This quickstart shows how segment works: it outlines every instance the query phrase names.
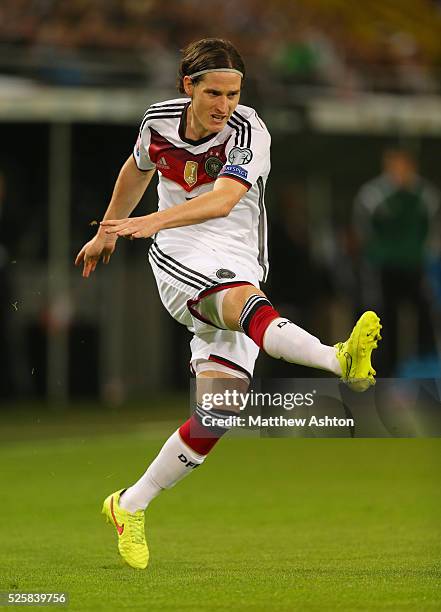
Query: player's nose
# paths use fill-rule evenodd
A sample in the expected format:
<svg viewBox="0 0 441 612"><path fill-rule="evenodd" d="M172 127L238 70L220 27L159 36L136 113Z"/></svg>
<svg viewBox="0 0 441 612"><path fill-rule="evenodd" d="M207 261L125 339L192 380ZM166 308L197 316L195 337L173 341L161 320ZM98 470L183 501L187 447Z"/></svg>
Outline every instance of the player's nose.
<svg viewBox="0 0 441 612"><path fill-rule="evenodd" d="M216 110L216 111L222 114L227 114L228 112L228 100L226 96L221 96L217 99Z"/></svg>

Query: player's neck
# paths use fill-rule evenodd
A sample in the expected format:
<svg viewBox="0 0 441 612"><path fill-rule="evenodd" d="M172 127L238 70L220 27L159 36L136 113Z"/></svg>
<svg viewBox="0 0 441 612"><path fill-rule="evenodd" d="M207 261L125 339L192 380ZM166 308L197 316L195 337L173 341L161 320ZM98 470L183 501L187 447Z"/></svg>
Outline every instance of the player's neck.
<svg viewBox="0 0 441 612"><path fill-rule="evenodd" d="M191 103L187 110L186 124L185 131L185 137L192 140L199 140L211 134L211 132L205 128L197 119L192 111Z"/></svg>

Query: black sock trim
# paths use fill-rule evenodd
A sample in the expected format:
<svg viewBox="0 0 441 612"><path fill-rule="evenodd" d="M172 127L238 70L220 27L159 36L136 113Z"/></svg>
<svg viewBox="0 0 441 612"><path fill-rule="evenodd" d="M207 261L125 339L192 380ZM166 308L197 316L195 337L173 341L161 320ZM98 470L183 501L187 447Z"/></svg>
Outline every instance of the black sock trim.
<svg viewBox="0 0 441 612"><path fill-rule="evenodd" d="M254 294L246 301L239 319L239 325L245 334L249 335L249 329L252 318L259 309L264 306L268 306L272 307L271 302L266 298L260 295Z"/></svg>
<svg viewBox="0 0 441 612"><path fill-rule="evenodd" d="M204 417L208 417L214 419L218 421L224 421L228 418L233 416L237 416L236 412L224 410L209 410L205 409L198 404L193 414L198 423L211 434L218 436L222 435L231 428L229 427L224 427L218 424L214 426L204 424L202 420Z"/></svg>

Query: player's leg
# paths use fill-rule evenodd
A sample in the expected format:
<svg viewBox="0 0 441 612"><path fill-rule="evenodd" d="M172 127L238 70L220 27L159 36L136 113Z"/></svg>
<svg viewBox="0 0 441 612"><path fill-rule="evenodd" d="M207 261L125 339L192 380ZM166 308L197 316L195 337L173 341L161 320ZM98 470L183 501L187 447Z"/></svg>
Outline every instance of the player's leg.
<svg viewBox="0 0 441 612"><path fill-rule="evenodd" d="M227 289L222 298L217 298L218 309L221 314L221 320L227 328L244 332L261 348L270 356L297 364L326 370L340 376L356 391L363 391L373 384L375 372L371 364L371 352L377 347L381 326L378 316L370 311L364 313L355 326L351 335L347 341L336 344L335 347L322 344L320 340L278 313L261 290L249 284Z"/></svg>
<svg viewBox="0 0 441 612"><path fill-rule="evenodd" d="M117 530L119 551L128 564L138 568L146 568L149 557L144 528L144 512L149 503L163 490L171 487L202 464L207 455L228 428L220 426L210 427L210 423L206 423L204 408L195 402L194 413L165 443L157 456L138 480L131 486L111 494L104 502L103 511L107 519ZM197 386L203 380L203 389L214 380L231 380L236 385L241 385L241 390L247 390L259 349L246 335L218 328L193 319L188 308L188 301L199 297L193 285L198 284L217 286L217 282L204 275L207 271L198 269L201 259L199 255L194 261L186 260L184 273L177 280L175 272L169 277L152 266L162 303L173 318L193 331L194 335L191 345L192 357L192 366L196 373ZM210 274L214 278L219 265L216 261ZM173 259L173 270L179 269L180 263ZM227 414L221 410L218 418L226 418Z"/></svg>
<svg viewBox="0 0 441 612"><path fill-rule="evenodd" d="M128 564L136 568L143 569L148 565L149 553L145 535L144 514L148 504L164 490L169 489L200 466L218 441L230 428L223 422L236 413L235 407L221 408L208 411L204 409L203 401L199 402L207 392L219 391L219 385L214 385L215 381L221 384L221 388L233 386L239 392L245 392L249 385L248 377L235 373L228 374L225 367L209 362L202 371L198 372L197 379L196 396L197 400L193 414L168 438L158 454L141 477L131 486L111 494L104 502L103 511L108 521L114 525L118 534L118 547L121 555Z"/></svg>
<svg viewBox="0 0 441 612"><path fill-rule="evenodd" d="M139 480L125 491L120 498L120 506L130 512L146 509L148 505L162 490L170 488L202 464L208 454L228 429L221 422L238 411L233 407L224 407L209 411L205 409L202 399L208 392L211 396L216 392L227 385L227 381L231 381L231 387L243 392L248 388L249 381L239 378L235 375L211 369L198 372L196 379L196 389L197 399L194 412L166 441L159 453ZM217 365L209 363L207 367L213 368Z"/></svg>
<svg viewBox="0 0 441 612"><path fill-rule="evenodd" d="M262 291L251 285L246 285L226 290L222 306L222 312L225 325L230 329L244 332L250 337L268 354L273 357L297 364L326 370L340 376L341 370L335 347L323 345L319 339L280 315L274 308Z"/></svg>

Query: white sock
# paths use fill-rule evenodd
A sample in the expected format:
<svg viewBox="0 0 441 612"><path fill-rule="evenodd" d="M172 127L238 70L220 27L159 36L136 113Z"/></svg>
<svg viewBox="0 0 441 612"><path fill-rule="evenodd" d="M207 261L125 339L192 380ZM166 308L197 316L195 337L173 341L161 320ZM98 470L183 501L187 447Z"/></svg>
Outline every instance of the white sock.
<svg viewBox="0 0 441 612"><path fill-rule="evenodd" d="M183 478L204 461L205 456L197 453L188 447L182 440L177 430L171 435L147 470L136 483L127 489L122 496L119 503L120 507L132 513L147 507L151 500L155 497L164 489L170 488Z"/></svg>
<svg viewBox="0 0 441 612"><path fill-rule="evenodd" d="M339 376L342 374L340 365L337 358L335 348L321 344L320 340L310 334L287 319L283 318L277 318L270 323L264 334L263 341L263 347L266 353L273 357L297 364L330 371Z"/></svg>

